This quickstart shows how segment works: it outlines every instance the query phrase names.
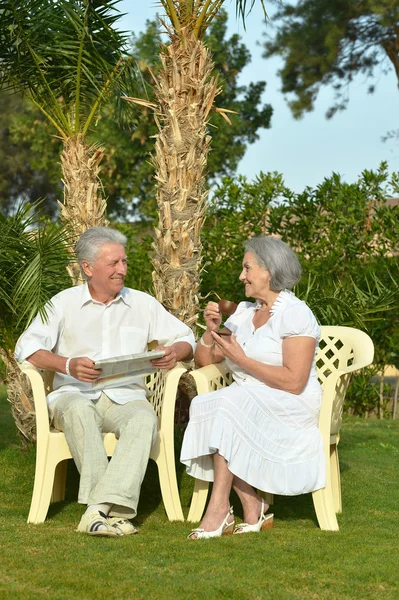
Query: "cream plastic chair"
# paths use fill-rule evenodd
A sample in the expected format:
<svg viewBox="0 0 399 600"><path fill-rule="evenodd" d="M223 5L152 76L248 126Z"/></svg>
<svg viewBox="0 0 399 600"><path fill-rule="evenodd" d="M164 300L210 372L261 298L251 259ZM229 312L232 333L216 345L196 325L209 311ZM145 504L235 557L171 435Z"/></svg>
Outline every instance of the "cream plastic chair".
<svg viewBox="0 0 399 600"><path fill-rule="evenodd" d="M27 374L32 386L35 406L37 435L36 466L34 486L30 510L27 523L42 523L46 518L50 501L56 502L64 500L65 494L67 459L72 458L64 434L50 426L46 401L46 396L52 389L53 372L40 370L25 361L20 367L23 373ZM147 385L151 393L150 401L158 417L158 434L151 451L150 457L157 463L163 502L169 520L184 521L178 490L175 465L174 446L174 410L178 385L181 375L187 370L183 367L178 365L169 372L159 371L147 377ZM108 433L104 436L104 444L108 457L113 454L117 441L113 433Z"/></svg>
<svg viewBox="0 0 399 600"><path fill-rule="evenodd" d="M326 461L326 487L312 493L313 501L320 529L335 531L339 529L336 514L342 512L340 477L338 451L339 433L342 420L343 404L351 373L372 363L374 352L373 342L367 334L357 329L338 326L322 326L321 331L321 339L316 358L318 377L323 389L322 402L319 420L319 428L323 438ZM203 367L190 373L196 382L198 395L223 388L232 382L232 375L225 363ZM188 520L194 522L200 521L204 510L208 492L208 482L196 479ZM261 492L269 504L273 504L273 495Z"/></svg>

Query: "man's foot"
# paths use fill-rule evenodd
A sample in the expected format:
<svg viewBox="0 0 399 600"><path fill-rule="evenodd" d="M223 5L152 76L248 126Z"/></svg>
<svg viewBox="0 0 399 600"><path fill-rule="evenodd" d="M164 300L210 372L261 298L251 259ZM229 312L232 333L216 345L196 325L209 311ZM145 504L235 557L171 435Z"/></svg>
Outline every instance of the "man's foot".
<svg viewBox="0 0 399 600"><path fill-rule="evenodd" d="M77 528L76 531L94 536L115 537L119 535L116 529L109 523L106 515L100 511L92 511L83 515Z"/></svg>
<svg viewBox="0 0 399 600"><path fill-rule="evenodd" d="M130 521L130 520L115 516L109 516L107 520L110 526L115 529L118 535L129 535L138 533L137 529Z"/></svg>

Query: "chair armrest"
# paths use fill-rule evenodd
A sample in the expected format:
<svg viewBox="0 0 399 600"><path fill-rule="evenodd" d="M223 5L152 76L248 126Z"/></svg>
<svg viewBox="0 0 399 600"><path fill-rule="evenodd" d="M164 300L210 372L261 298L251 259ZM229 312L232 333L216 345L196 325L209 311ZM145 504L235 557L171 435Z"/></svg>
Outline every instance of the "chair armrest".
<svg viewBox="0 0 399 600"><path fill-rule="evenodd" d="M232 377L231 372L225 361L220 363L208 365L194 370L189 373L195 381L198 394L202 394L225 387L231 383Z"/></svg>
<svg viewBox="0 0 399 600"><path fill-rule="evenodd" d="M28 377L32 388L35 412L36 422L37 438L40 434L49 433L50 429L48 411L45 388L43 378L40 370L27 362L21 363L23 364L17 363L22 372Z"/></svg>

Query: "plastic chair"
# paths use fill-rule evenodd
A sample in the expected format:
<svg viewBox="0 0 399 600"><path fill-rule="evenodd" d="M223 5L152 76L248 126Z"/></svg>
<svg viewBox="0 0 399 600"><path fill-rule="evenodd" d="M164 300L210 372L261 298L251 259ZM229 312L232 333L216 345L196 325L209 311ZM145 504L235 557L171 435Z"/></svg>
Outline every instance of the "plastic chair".
<svg viewBox="0 0 399 600"><path fill-rule="evenodd" d="M351 373L372 363L374 352L374 345L369 336L358 329L340 326L322 326L320 342L316 357L316 362L318 377L322 387L322 402L319 420L319 428L322 435L326 462L326 487L311 493L320 529L335 531L339 529L336 514L342 512L341 489L338 450L344 400ZM232 382L232 375L225 362L204 367L190 373L196 382L198 395L223 388ZM188 520L194 522L200 521L205 507L209 486L208 482L196 479ZM262 492L267 502L273 504L273 495Z"/></svg>
<svg viewBox="0 0 399 600"><path fill-rule="evenodd" d="M37 440L35 480L29 515L27 523L41 523L45 521L50 501L56 502L64 500L66 483L67 459L72 458L64 433L50 427L46 399L46 395L52 390L53 372L38 369L26 362L18 366L28 377L32 387L35 407ZM163 503L169 520L184 521L179 495L176 475L174 449L174 413L177 390L181 375L187 370L183 367L178 365L169 372L158 371L147 377L147 385L151 393L150 401L158 417L158 433L149 457L157 462ZM112 456L117 443L114 433L103 434L105 448L108 456Z"/></svg>

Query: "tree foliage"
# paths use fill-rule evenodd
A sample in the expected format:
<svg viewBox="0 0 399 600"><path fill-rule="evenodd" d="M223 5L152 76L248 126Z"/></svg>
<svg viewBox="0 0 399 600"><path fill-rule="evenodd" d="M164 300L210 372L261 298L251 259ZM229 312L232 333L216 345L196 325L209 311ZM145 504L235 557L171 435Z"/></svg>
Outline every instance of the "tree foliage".
<svg viewBox="0 0 399 600"><path fill-rule="evenodd" d="M347 87L358 73L376 80L382 71L388 71L388 62L393 67L399 81L399 0L299 0L294 4L285 4L280 6L272 21L276 24L276 32L272 40L266 42L264 57L279 55L283 58L284 64L280 72L283 93L295 95L288 103L295 118L301 117L304 112L313 110L318 93L323 86L331 85L335 92L334 103L327 112L327 117L333 116L336 111L344 109L348 101ZM371 83L368 91L373 92L375 83Z"/></svg>
<svg viewBox="0 0 399 600"><path fill-rule="evenodd" d="M7 217L0 213L0 348L12 358L15 344L19 336L26 328L37 313L44 315L44 306L52 296L71 284L67 271L71 260L67 250L70 234L66 228L62 228L44 218L39 206L27 204L17 210L14 215Z"/></svg>
<svg viewBox="0 0 399 600"><path fill-rule="evenodd" d="M15 212L19 204L29 203L40 198L47 197L42 210L53 217L57 208L56 200L62 196L62 188L59 171L59 152L54 154L52 161L43 164L42 157L42 149L48 146L58 146L58 141L54 137L55 145L49 139L47 130L43 131L43 121L33 119L31 107L18 95L0 91L0 211L9 216ZM24 128L25 132L23 136L14 128L17 123L19 129ZM33 129L35 134L30 137ZM35 117L38 112L34 109ZM16 115L17 121L13 120Z"/></svg>
<svg viewBox="0 0 399 600"><path fill-rule="evenodd" d="M231 117L231 126L217 115L211 115L210 132L213 138L210 159L208 166L208 180L210 184L221 177L233 174L245 152L247 145L255 142L259 136L259 129L270 127L272 108L260 100L267 84L263 81L253 82L248 85L238 85L239 75L251 59L250 53L237 34L227 38L227 14L223 10L208 31L206 42L214 57L216 70L220 72L223 91L217 99L217 105L238 112ZM155 212L155 199L153 169L149 162L149 154L154 146L152 136L157 132L150 109L143 107L133 107L128 119L116 120L114 103L105 103L95 127L88 135L88 140L105 144L105 156L100 176L108 199L108 213L112 216L128 217L135 213L153 216ZM15 155L24 150L27 172L47 173L49 181L47 201L52 212L56 207L55 198L59 193L60 169L58 158L62 142L52 135L52 129L38 113L18 103L17 106L8 105L3 119L11 124L7 127L7 137L0 140L7 144L11 138ZM153 99L151 70L155 75L159 66L159 28L156 22L148 21L144 33L132 36L130 53L139 67L148 100ZM5 191L0 197L0 205L5 210L7 206L11 206L14 198Z"/></svg>
<svg viewBox="0 0 399 600"><path fill-rule="evenodd" d="M368 331L374 341L376 349L375 364L381 366L387 364L399 365L399 253L399 205L386 200L399 194L399 178L396 174L390 177L383 162L377 172L364 171L358 180L350 184L344 182L338 174L326 179L314 189L309 187L298 195L285 186L282 175L275 173L262 173L252 182L243 177L236 179L226 177L216 189L208 208L202 235L204 261L201 277L201 292L203 305L210 299L226 298L237 302L246 299L242 284L239 280L245 240L254 235L278 235L293 247L298 254L303 268L303 276L295 291L303 299L309 303L322 324L355 326ZM142 284L145 291L151 290L151 266L146 258L151 246L149 232L139 231L141 242L137 243L137 224L123 226L134 252L129 263L132 286Z"/></svg>
<svg viewBox="0 0 399 600"><path fill-rule="evenodd" d="M17 0L3 0L1 6L0 47L1 70L0 75L0 88L20 92L40 110L62 140L80 133L85 136L97 115L100 104L113 93L119 93L126 76L126 83L130 83L134 72L131 67L131 61L125 60L123 54L127 37L114 27L119 15L115 8L120 0L108 2L96 2L92 0L26 0L22 3Z"/></svg>
<svg viewBox="0 0 399 600"><path fill-rule="evenodd" d="M204 297L218 295L237 302L245 299L242 284L238 281L245 240L255 234L280 235L299 255L303 269L303 277L296 290L297 294L308 302L322 323L355 326L369 330L376 345L376 364L399 364L399 287L398 241L399 237L399 206L386 203L387 198L398 193L398 180L396 176L390 178L384 163L377 172L364 171L359 180L352 184L346 184L337 173L315 188L306 188L301 194L295 194L285 187L281 176L275 173L262 174L252 183L241 177L236 181L226 178L218 188L211 202L202 236L205 258L205 270L202 276L202 293Z"/></svg>

